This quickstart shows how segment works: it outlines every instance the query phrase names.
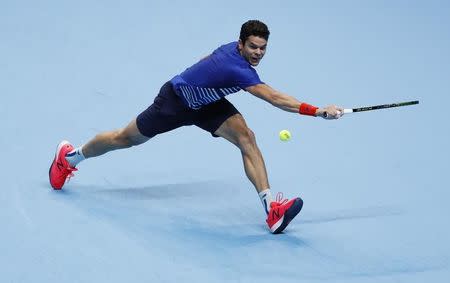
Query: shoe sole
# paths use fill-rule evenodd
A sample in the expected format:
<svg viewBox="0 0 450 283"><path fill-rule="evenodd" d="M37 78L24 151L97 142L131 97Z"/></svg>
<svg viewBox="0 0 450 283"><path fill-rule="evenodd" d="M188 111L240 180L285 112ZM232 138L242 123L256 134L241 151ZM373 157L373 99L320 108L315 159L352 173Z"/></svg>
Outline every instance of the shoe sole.
<svg viewBox="0 0 450 283"><path fill-rule="evenodd" d="M50 180L51 178L50 173L51 175L51 171L56 159L57 159L58 155L64 145L69 144L69 142L65 140L63 140L57 147L54 160L53 160L51 165L49 169L49 181L51 185L54 190L61 190L62 186L61 188L56 188L52 185Z"/></svg>
<svg viewBox="0 0 450 283"><path fill-rule="evenodd" d="M276 234L281 233L296 216L301 210L303 206L303 201L301 198L297 198L294 202L294 204L287 210L286 211L281 225L273 232L271 233Z"/></svg>

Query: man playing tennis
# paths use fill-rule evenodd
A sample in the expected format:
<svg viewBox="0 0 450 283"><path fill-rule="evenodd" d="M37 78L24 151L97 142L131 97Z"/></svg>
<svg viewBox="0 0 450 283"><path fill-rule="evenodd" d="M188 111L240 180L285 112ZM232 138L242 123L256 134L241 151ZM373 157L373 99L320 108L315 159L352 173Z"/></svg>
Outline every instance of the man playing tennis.
<svg viewBox="0 0 450 283"><path fill-rule="evenodd" d="M195 64L163 85L153 104L135 118L125 128L99 134L82 146L75 148L67 141L63 141L59 144L49 172L50 185L57 190L62 188L67 178L72 177L78 163L85 159L98 156L113 150L127 148L141 144L155 136L182 126L193 125L211 133L215 137L222 137L237 146L241 151L246 175L253 184L263 204L267 217L266 221L271 232L278 233L284 230L289 223L300 211L303 205L302 199L298 197L290 200L283 200L280 193L274 201L272 198L264 161L255 139L254 133L248 128L242 114L224 97L229 94L244 90L260 98L285 111L330 119L338 119L343 113L343 109L335 106L320 108L299 101L293 97L277 91L261 81L255 69L265 54L270 32L265 24L257 20L251 20L244 23L241 28L239 40L220 46L210 55Z"/></svg>

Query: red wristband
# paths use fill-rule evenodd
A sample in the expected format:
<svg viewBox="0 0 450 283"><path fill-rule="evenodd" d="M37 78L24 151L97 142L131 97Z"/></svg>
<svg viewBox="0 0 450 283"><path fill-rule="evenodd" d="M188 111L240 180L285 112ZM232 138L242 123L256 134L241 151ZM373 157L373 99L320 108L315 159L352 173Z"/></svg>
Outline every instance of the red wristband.
<svg viewBox="0 0 450 283"><path fill-rule="evenodd" d="M316 116L316 111L318 108L318 107L305 103L301 103L299 109L299 114L311 116Z"/></svg>

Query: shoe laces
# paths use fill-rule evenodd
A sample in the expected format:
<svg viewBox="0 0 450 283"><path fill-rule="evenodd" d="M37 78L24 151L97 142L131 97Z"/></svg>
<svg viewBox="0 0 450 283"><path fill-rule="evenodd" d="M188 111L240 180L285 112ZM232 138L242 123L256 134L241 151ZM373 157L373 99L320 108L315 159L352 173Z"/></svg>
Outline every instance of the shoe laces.
<svg viewBox="0 0 450 283"><path fill-rule="evenodd" d="M278 192L275 199L275 202L277 205L281 205L289 201L287 200L289 199L283 199L283 194L282 192Z"/></svg>

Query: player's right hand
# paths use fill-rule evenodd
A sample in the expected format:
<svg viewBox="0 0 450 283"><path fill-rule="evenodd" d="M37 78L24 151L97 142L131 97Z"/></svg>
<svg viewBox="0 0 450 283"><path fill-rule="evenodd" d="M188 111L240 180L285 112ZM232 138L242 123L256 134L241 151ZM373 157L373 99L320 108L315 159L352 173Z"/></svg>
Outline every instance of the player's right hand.
<svg viewBox="0 0 450 283"><path fill-rule="evenodd" d="M341 107L340 107L333 105L326 106L328 107L318 109L317 114L317 116L320 116L325 119L330 120L338 119L344 115L344 109Z"/></svg>

